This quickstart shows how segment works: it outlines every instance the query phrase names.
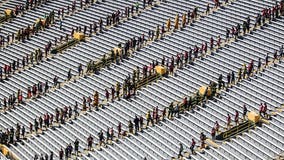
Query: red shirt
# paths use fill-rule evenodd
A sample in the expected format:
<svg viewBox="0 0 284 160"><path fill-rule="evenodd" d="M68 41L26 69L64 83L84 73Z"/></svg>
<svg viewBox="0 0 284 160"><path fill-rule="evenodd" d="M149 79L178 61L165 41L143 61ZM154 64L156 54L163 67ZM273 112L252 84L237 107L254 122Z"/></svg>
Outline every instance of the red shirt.
<svg viewBox="0 0 284 160"><path fill-rule="evenodd" d="M187 104L187 98L184 98L183 103L184 105Z"/></svg>
<svg viewBox="0 0 284 160"><path fill-rule="evenodd" d="M212 127L211 134L211 135L215 135L216 132L214 127L213 129Z"/></svg>
<svg viewBox="0 0 284 160"><path fill-rule="evenodd" d="M195 146L196 143L193 139L191 146Z"/></svg>
<svg viewBox="0 0 284 160"><path fill-rule="evenodd" d="M262 16L265 16L266 14L266 9L263 9L262 12Z"/></svg>
<svg viewBox="0 0 284 160"><path fill-rule="evenodd" d="M188 57L188 52L186 51L184 55L185 59L189 58Z"/></svg>
<svg viewBox="0 0 284 160"><path fill-rule="evenodd" d="M236 112L235 119L235 121L237 121L239 116L239 114L240 113Z"/></svg>
<svg viewBox="0 0 284 160"><path fill-rule="evenodd" d="M258 111L263 112L263 104L262 106L261 104L260 109L260 110Z"/></svg>
<svg viewBox="0 0 284 160"><path fill-rule="evenodd" d="M230 115L228 115L227 120L228 124L229 123L231 122L231 118Z"/></svg>
<svg viewBox="0 0 284 160"><path fill-rule="evenodd" d="M219 46L221 42L221 38L219 38L217 42L217 43Z"/></svg>

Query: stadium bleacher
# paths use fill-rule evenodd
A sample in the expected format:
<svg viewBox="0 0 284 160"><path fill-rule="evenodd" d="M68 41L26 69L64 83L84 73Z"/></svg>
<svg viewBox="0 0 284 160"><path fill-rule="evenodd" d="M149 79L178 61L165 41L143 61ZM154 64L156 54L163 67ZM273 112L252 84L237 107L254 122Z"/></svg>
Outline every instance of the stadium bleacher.
<svg viewBox="0 0 284 160"><path fill-rule="evenodd" d="M61 149L65 150L69 144L74 145L75 140L79 140L79 157L74 154L69 158L89 159L179 159L180 143L184 147L182 153L184 159L274 159L284 152L283 120L284 70L283 57L279 54L275 62L275 51L279 53L283 45L284 29L283 16L254 28L257 14L262 14L263 9L275 6L275 2L270 0L256 1L236 0L226 3L222 1L221 7L213 9L214 1L208 0L169 0L155 1L156 5L143 11L143 0L104 0L83 9L77 9L75 13L65 16L61 21L64 30L59 29L60 23L58 19L52 26L32 36L30 40L10 44L0 50L0 67L17 60L39 48L43 49L48 42L71 33L72 28L88 26L102 18L105 24L107 16L118 10L124 13L125 8L139 3L141 13L130 18L113 27L107 29L88 38L74 47L68 49L61 54L57 54L49 60L16 73L4 81L0 82L0 100L8 97L19 90L23 90L23 97L27 97L27 88L39 83L48 81L52 85L54 76L58 76L60 82L64 83L61 87L37 98L32 99L16 106L8 111L0 110L0 120L1 138L3 132L19 124L26 128L27 135L20 142L8 144L10 152L20 159L34 159L36 154L40 157L54 153L53 158L60 159L59 153ZM123 83L126 77L132 74L135 68L150 64L154 61L162 62L163 57L170 59L196 46L201 46L205 42L209 43L212 36L216 42L219 35L222 40L222 45L213 49L204 57L195 59L192 65L187 65L176 68L173 76L169 75L137 91L136 95L130 98L105 102L105 89L109 89L118 82ZM148 111L153 111L153 107L158 107L161 111L168 108L171 102L181 101L187 96L194 95L199 88L213 82L219 83L218 78L221 74L225 83L228 73L234 72L237 80L239 69L254 60L254 69L257 69L259 58L263 64L261 71L257 71L228 88L219 90L219 96L197 105L195 110L183 111L180 117L166 118L155 125L149 126L136 135L127 132L127 136L118 137L118 123L122 124L122 130L129 131L129 121L138 116L145 117ZM148 40L148 30L154 31L158 25L162 26L170 17L173 27L175 16L191 11L198 6L198 19L184 28L168 33L158 40L151 41L140 49L133 51L132 55L119 64L112 64L107 68L101 69L98 74L84 75L74 80L66 81L69 68L74 76L79 74L77 68L81 63L85 69L90 60L97 61L112 49L134 37L140 37L143 33ZM236 110L242 115L244 104L251 111L258 113L260 104L267 104L269 118L264 117L261 125L223 141L215 140L210 138L211 131L216 121L221 125L221 132L227 130L227 114L234 118ZM55 123L53 127L40 130L42 134L28 133L31 125L41 116L48 114L55 114L55 110L70 106L74 107L75 101L79 103L79 109L83 110L82 97L93 97L94 91L99 92L99 101L104 102L98 111L81 111L80 115L75 119L71 118L63 124ZM54 10L65 8L73 3L73 0L50 0L45 4L16 17L0 26L0 36L7 36L28 25L33 24L36 19ZM250 33L242 34L237 39L231 38L226 42L226 30L243 23L250 16ZM98 134L102 130L105 134L112 126L117 141L108 142L103 146L98 145L100 138ZM25 1L8 0L0 6L1 13L8 8L13 9L16 5L25 4ZM201 142L199 135L203 132L212 143L206 142L208 146L205 150L199 147ZM88 151L88 138L91 134L94 139L93 151ZM195 154L191 154L190 147L193 138L196 142ZM212 9L208 15L204 14L208 3ZM76 0L78 6L81 0ZM269 64L264 64L268 58ZM244 121L241 116L240 121Z"/></svg>

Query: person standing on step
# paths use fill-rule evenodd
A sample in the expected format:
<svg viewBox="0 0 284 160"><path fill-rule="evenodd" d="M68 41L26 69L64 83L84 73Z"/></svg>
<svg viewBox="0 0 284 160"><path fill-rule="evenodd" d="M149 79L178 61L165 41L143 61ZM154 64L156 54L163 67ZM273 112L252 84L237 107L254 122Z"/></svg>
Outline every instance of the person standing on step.
<svg viewBox="0 0 284 160"><path fill-rule="evenodd" d="M25 137L25 126L23 125L21 129L21 134L23 140Z"/></svg>
<svg viewBox="0 0 284 160"><path fill-rule="evenodd" d="M236 109L235 114L235 121L236 127L239 123L239 113Z"/></svg>
<svg viewBox="0 0 284 160"><path fill-rule="evenodd" d="M225 83L224 83L222 74L220 74L218 80L218 88L219 90L225 86Z"/></svg>
<svg viewBox="0 0 284 160"><path fill-rule="evenodd" d="M118 99L119 101L120 99L120 94L121 86L119 82L117 82L116 87L116 95Z"/></svg>
<svg viewBox="0 0 284 160"><path fill-rule="evenodd" d="M242 68L239 68L238 75L238 81L236 82L240 82L242 78Z"/></svg>
<svg viewBox="0 0 284 160"><path fill-rule="evenodd" d="M39 127L42 131L43 120L41 116L39 116L39 126L41 127Z"/></svg>
<svg viewBox="0 0 284 160"><path fill-rule="evenodd" d="M254 66L254 60L251 60L251 61L248 66L248 70L247 75L248 77L252 76L250 75L253 74Z"/></svg>
<svg viewBox="0 0 284 160"><path fill-rule="evenodd" d="M135 129L135 134L137 134L139 130L139 119L136 114L134 121Z"/></svg>
<svg viewBox="0 0 284 160"><path fill-rule="evenodd" d="M227 27L226 32L226 40L224 41L228 42L230 33L230 31Z"/></svg>
<svg viewBox="0 0 284 160"><path fill-rule="evenodd" d="M143 128L144 122L143 124L144 119L142 115L139 117L139 123L140 131L143 132Z"/></svg>
<svg viewBox="0 0 284 160"><path fill-rule="evenodd" d="M215 8L217 8L221 5L220 4L219 0L214 0L215 6Z"/></svg>
<svg viewBox="0 0 284 160"><path fill-rule="evenodd" d="M215 129L215 130L218 134L220 126L217 120L215 123L215 127L214 125Z"/></svg>
<svg viewBox="0 0 284 160"><path fill-rule="evenodd" d="M103 133L103 132L101 129L99 133L98 132L99 142L99 146L101 147L103 143L105 144L104 140L105 140Z"/></svg>
<svg viewBox="0 0 284 160"><path fill-rule="evenodd" d="M174 30L177 30L179 27L179 14L177 14L175 18Z"/></svg>
<svg viewBox="0 0 284 160"><path fill-rule="evenodd" d="M196 143L194 139L192 137L192 142L190 148L192 154L194 154L194 150Z"/></svg>
<svg viewBox="0 0 284 160"><path fill-rule="evenodd" d="M275 63L275 62L278 58L277 51L275 49L273 57L273 63Z"/></svg>
<svg viewBox="0 0 284 160"><path fill-rule="evenodd" d="M95 91L94 95L93 98L94 96L93 101L93 105L95 108L95 110L98 110L99 102L99 95L97 91Z"/></svg>
<svg viewBox="0 0 284 160"><path fill-rule="evenodd" d="M113 102L115 97L115 90L113 85L112 84L111 91L111 102Z"/></svg>
<svg viewBox="0 0 284 160"><path fill-rule="evenodd" d="M160 29L159 24L156 29L156 33L155 40L158 40L160 33Z"/></svg>
<svg viewBox="0 0 284 160"><path fill-rule="evenodd" d="M186 14L185 12L182 16L182 28L184 28L186 24Z"/></svg>
<svg viewBox="0 0 284 160"><path fill-rule="evenodd" d="M210 6L208 2L207 5L205 14L206 13L208 15L210 10Z"/></svg>
<svg viewBox="0 0 284 160"><path fill-rule="evenodd" d="M101 17L99 21L100 32L102 32L103 22Z"/></svg>
<svg viewBox="0 0 284 160"><path fill-rule="evenodd" d="M147 122L146 127L148 127L150 121L153 126L153 122L150 111L149 110L146 114L146 120Z"/></svg>
<svg viewBox="0 0 284 160"><path fill-rule="evenodd" d="M177 113L177 117L180 117L180 107L178 103L177 103L174 109L174 115L173 115L175 118Z"/></svg>
<svg viewBox="0 0 284 160"><path fill-rule="evenodd" d="M97 23L95 21L93 24L93 29L96 35L97 31Z"/></svg>
<svg viewBox="0 0 284 160"><path fill-rule="evenodd" d="M215 140L216 132L216 130L214 126L211 131L212 140Z"/></svg>
<svg viewBox="0 0 284 160"><path fill-rule="evenodd" d="M68 144L64 150L65 154L65 160L68 160L69 155L68 146Z"/></svg>
<svg viewBox="0 0 284 160"><path fill-rule="evenodd" d="M83 71L82 64L79 64L78 71L80 77L83 73Z"/></svg>
<svg viewBox="0 0 284 160"><path fill-rule="evenodd" d="M113 127L111 127L109 131L110 139L112 141L113 141L114 133Z"/></svg>
<svg viewBox="0 0 284 160"><path fill-rule="evenodd" d="M82 10L83 6L83 0L80 0L80 7Z"/></svg>
<svg viewBox="0 0 284 160"><path fill-rule="evenodd" d="M167 31L168 33L171 29L171 21L170 17L167 21L166 25L167 27Z"/></svg>
<svg viewBox="0 0 284 160"><path fill-rule="evenodd" d="M19 142L20 138L20 131L21 127L18 123L16 126L15 138L16 136L16 142Z"/></svg>
<svg viewBox="0 0 284 160"><path fill-rule="evenodd" d="M73 111L71 106L69 106L68 109L68 118L70 119L72 116ZM89 96L88 100L88 102L90 98ZM89 108L90 106L90 101L89 103Z"/></svg>
<svg viewBox="0 0 284 160"><path fill-rule="evenodd" d="M53 160L53 153L54 152L50 151L50 157L49 155L50 159L48 160Z"/></svg>
<svg viewBox="0 0 284 160"><path fill-rule="evenodd" d="M227 87L229 87L231 83L231 75L232 74L228 73L227 78Z"/></svg>
<svg viewBox="0 0 284 160"><path fill-rule="evenodd" d="M247 74L247 68L245 63L243 66L242 79L245 79Z"/></svg>
<svg viewBox="0 0 284 160"><path fill-rule="evenodd" d="M265 69L268 65L269 59L269 56L267 52L265 59Z"/></svg>
<svg viewBox="0 0 284 160"><path fill-rule="evenodd" d="M261 102L259 110L259 115L262 117L264 117L263 113L264 109L264 106Z"/></svg>
<svg viewBox="0 0 284 160"><path fill-rule="evenodd" d="M182 155L183 151L183 147L182 143L179 144L180 148L179 146L179 151L178 158L180 158L184 155Z"/></svg>
<svg viewBox="0 0 284 160"><path fill-rule="evenodd" d="M86 34L87 30L87 26L85 25L83 30L84 36Z"/></svg>
<svg viewBox="0 0 284 160"><path fill-rule="evenodd" d="M214 45L214 40L212 36L210 39L210 49L212 52Z"/></svg>
<svg viewBox="0 0 284 160"><path fill-rule="evenodd" d="M283 57L284 55L283 49L283 45L282 44L279 48L279 59Z"/></svg>
<svg viewBox="0 0 284 160"><path fill-rule="evenodd" d="M257 72L259 73L261 69L261 64L262 66L261 61L261 59L259 57L257 67Z"/></svg>
<svg viewBox="0 0 284 160"><path fill-rule="evenodd" d="M105 90L105 96L108 103L109 100L109 92L106 88Z"/></svg>
<svg viewBox="0 0 284 160"><path fill-rule="evenodd" d="M198 57L198 53L199 49L197 45L195 45L193 52L194 56L194 60L196 60Z"/></svg>
<svg viewBox="0 0 284 160"><path fill-rule="evenodd" d="M227 116L227 129L230 129L231 117L228 113Z"/></svg>
<svg viewBox="0 0 284 160"><path fill-rule="evenodd" d="M153 117L155 120L156 125L158 122L159 124L159 111L158 107L159 106L153 108L153 114L154 116Z"/></svg>
<svg viewBox="0 0 284 160"><path fill-rule="evenodd" d="M122 132L122 126L120 121L117 128L118 134L117 138L118 137L119 139Z"/></svg>
<svg viewBox="0 0 284 160"><path fill-rule="evenodd" d="M88 139L87 137L88 150L91 151L92 149L93 139L92 135L89 135Z"/></svg>
<svg viewBox="0 0 284 160"><path fill-rule="evenodd" d="M168 119L169 119L173 117L173 110L174 112L173 103L172 101L170 105L169 104L168 115Z"/></svg>
<svg viewBox="0 0 284 160"><path fill-rule="evenodd" d="M244 34L246 34L247 28L247 22L245 21L244 20L242 25L243 33Z"/></svg>
<svg viewBox="0 0 284 160"><path fill-rule="evenodd" d="M216 44L218 48L220 47L221 43L221 38L219 34L217 38L217 43Z"/></svg>
<svg viewBox="0 0 284 160"><path fill-rule="evenodd" d="M200 137L201 144L200 148L202 149L205 148L205 143L206 137L203 132L201 132Z"/></svg>
<svg viewBox="0 0 284 160"><path fill-rule="evenodd" d="M263 111L262 111L265 118L267 117L267 108L268 110L266 102L264 102L263 109Z"/></svg>
<svg viewBox="0 0 284 160"><path fill-rule="evenodd" d="M129 133L133 134L133 124L131 120L130 119L128 123Z"/></svg>
<svg viewBox="0 0 284 160"><path fill-rule="evenodd" d="M250 28L250 17L248 16L246 20L246 32L249 32Z"/></svg>
<svg viewBox="0 0 284 160"><path fill-rule="evenodd" d="M61 149L59 152L59 159L62 160L63 160L64 154L64 152L62 148Z"/></svg>
<svg viewBox="0 0 284 160"><path fill-rule="evenodd" d="M29 133L32 134L33 132L33 125L30 121L29 126Z"/></svg>
<svg viewBox="0 0 284 160"><path fill-rule="evenodd" d="M187 24L191 23L190 22L191 12L189 9L187 12Z"/></svg>

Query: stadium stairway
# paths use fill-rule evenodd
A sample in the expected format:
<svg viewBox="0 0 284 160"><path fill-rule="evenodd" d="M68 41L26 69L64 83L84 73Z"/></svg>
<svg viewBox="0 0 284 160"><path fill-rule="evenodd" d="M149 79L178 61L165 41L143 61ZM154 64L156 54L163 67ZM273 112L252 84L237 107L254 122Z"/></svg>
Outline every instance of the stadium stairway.
<svg viewBox="0 0 284 160"><path fill-rule="evenodd" d="M99 112L94 112L86 114L83 118L88 117L89 121L85 120L81 122L85 124L85 126L93 126L82 131L82 137L80 139L83 149L86 145L85 140L89 133L93 133L94 126L101 125L100 129L106 130L105 126L109 126L109 127L117 125L119 121L122 121L125 129L126 125L126 122L135 115L145 114L145 112L155 106L167 107L170 102L179 98L181 98L200 86L208 83L209 81L218 77L219 73L213 72L216 68L211 71L212 76L206 75L195 66L188 69L186 68L178 72L178 77L171 78L156 85L142 90L136 98L131 102L123 100L121 101L109 104L109 105L115 107L107 107L106 109ZM217 118L222 126L226 122L223 114L216 116L209 117L210 113L204 109L202 109L207 115L202 117L203 119L198 122L192 120L197 120L203 115L196 112L196 115L192 117L186 117L184 124L188 123L199 124L203 125L201 130L197 124L190 132L185 132L189 129L178 129L184 132L187 136L174 139L173 140L166 137L174 137L168 134L168 130L163 129L161 127L171 128L175 125L169 126L171 125L156 126L160 129L155 131L155 128L149 128L150 131L137 137L132 137L124 142L125 143L124 147L131 146L131 147L120 149L109 149L112 151L104 150L101 152L90 152L91 155L95 157L110 159L117 156L131 157L137 159L144 157L149 157L155 159L168 158L176 154L178 147L177 142L184 138L183 142L187 145L191 138L192 137L198 139L198 134L200 130L206 131L205 133L210 132L212 123L214 123ZM47 149L57 152L60 146L63 147L75 140L75 129L71 130L74 125L67 125L55 131L47 132L45 135L40 137L48 139L45 141L39 141L39 143L53 143L56 136L63 140L59 146L52 148L47 145L50 148L38 148L35 141L27 144L31 149L27 156L33 156L33 153L44 153L48 151ZM233 70L244 63L243 60L233 58L239 63L234 67L228 65L225 69L223 68L218 68L218 72L223 73L223 74L228 72L224 70ZM219 53L214 56L210 56L203 61L199 60L195 64L204 63L219 55L225 55L225 53ZM3 121L5 123L14 123L18 120L13 121L9 114L2 116L11 120ZM80 99L80 93L86 93L87 88L79 88L78 95L76 91L76 96ZM250 106L258 105L260 100L258 99L250 102ZM184 84L185 86L180 88L174 88L178 84ZM119 69L115 68L111 70L103 70L108 73ZM257 44L249 41L248 43L257 48ZM277 104L277 101L272 100L267 104ZM104 125L92 123L100 121ZM58 106L69 105L63 102ZM238 54L248 54L241 52L236 52L236 56ZM93 88L89 89L89 94L92 94ZM164 95L170 91L172 95ZM136 55L134 58L128 61L129 62L136 59ZM269 27L265 31L269 30L274 24ZM12 124L3 124L10 127ZM175 121L170 121L167 123L175 123ZM59 134L66 132L71 134ZM187 125L188 128L192 128L192 126ZM170 143L163 143L163 140ZM127 73L131 73L130 68ZM158 144L153 144L154 140ZM276 42L280 44L281 40ZM18 117L16 114L12 117ZM232 55L227 53L226 56ZM216 66L214 63L211 67ZM183 125L176 127L181 128ZM249 37L255 35L247 35ZM87 133L83 135L84 131ZM140 150L139 154L136 152ZM175 54L175 52L169 54ZM164 85L168 83L170 85ZM70 95L73 92L69 92ZM20 112L21 109L16 112ZM81 121L81 118L77 120ZM165 132L159 132L162 130ZM163 138L159 138L161 135ZM171 130L173 133L174 129ZM87 83L91 85L92 83Z"/></svg>

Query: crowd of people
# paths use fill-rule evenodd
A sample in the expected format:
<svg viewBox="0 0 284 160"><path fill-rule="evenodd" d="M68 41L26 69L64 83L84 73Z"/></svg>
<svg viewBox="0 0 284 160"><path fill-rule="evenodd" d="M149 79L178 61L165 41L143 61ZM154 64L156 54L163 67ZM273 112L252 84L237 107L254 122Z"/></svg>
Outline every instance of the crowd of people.
<svg viewBox="0 0 284 160"><path fill-rule="evenodd" d="M129 74L121 85L118 81L115 87L114 84L109 90L105 88L105 99L113 101L116 96L119 100L122 92L124 98L130 98L132 92L135 94L135 85L138 81L155 73L154 67L161 65L167 68L169 74L172 76L175 68L181 68L189 63L191 63L197 58L207 53L207 44L205 41L200 48L196 45L193 49L191 48L183 53L178 53L177 55L167 59L164 56L160 64L157 60L152 62L149 66L144 65L141 73L139 66L134 70L132 76ZM137 116L132 120L128 120L128 130L122 130L122 125L120 122L117 127L117 138L121 138L130 134L138 134L139 131L143 131L144 125L147 127L151 124L152 126L158 123L166 117L171 118L178 116L183 109L190 109L194 108L191 97L185 97L182 103L171 103L169 107L159 110L158 106L147 112L145 116L146 123L144 123L144 115ZM80 110L77 101L73 108L70 106L55 110L55 115L48 113L35 119L33 124L30 123L29 133L33 133L37 134L47 128L54 127L54 122L65 125L66 121L75 119L79 116ZM246 64L239 69L237 81L235 78L235 72L227 74L227 83L225 84L222 73L218 79L218 90L223 89L244 79L251 77L254 73L254 62L252 59L247 68ZM26 138L27 133L25 127L17 123L16 129L12 128L0 133L1 144L14 144L14 143ZM27 99L46 93L50 87L47 80L46 83L39 83L28 88L27 95ZM93 107L98 111L99 103L99 94L96 90L92 98L90 97L87 98L83 97L82 108L84 111ZM283 15L283 3L270 9L264 9L262 16L264 20L277 18L279 14ZM79 148L79 140L74 141L74 147L69 143L65 149L61 148L59 152L60 160L64 157L69 157L74 153L78 156ZM136 40L134 36L134 38L126 42L122 51L127 55L131 49L140 48L141 44L144 44L144 34ZM13 106L17 103L23 103L23 95L21 90L18 90L17 95L13 94L8 99L4 98L4 108ZM114 139L114 129L107 127L105 139L103 131L98 132L99 146L107 145L107 141ZM19 68L19 60L14 62L8 66L5 65L4 70L5 77L18 68ZM239 23L236 27L232 27L231 31L227 28L226 42L231 32L232 37L238 37L241 29ZM216 46L220 48L221 40L220 35L215 42L212 36L210 40L210 51ZM268 66L269 58L268 53L263 64L259 58L257 69L258 73L263 66ZM264 117L267 117L267 105L265 103L260 105L259 114ZM283 57L283 46L281 46L279 52L275 51L273 55L273 62L278 59ZM117 12L108 17L107 25L110 25L114 22L119 22L115 17L121 13ZM219 131L220 126L217 120L211 132L212 140ZM248 33L250 24L250 16L243 23L243 33ZM53 159L53 151L48 155L36 155L34 159ZM156 39L163 36L165 30L163 25L160 33L160 26L157 26L156 33ZM88 150L92 150L94 139L92 135L87 138ZM206 137L204 133L200 133L201 148L205 148L205 143ZM38 56L42 54L39 49L35 54L36 64L43 59ZM237 126L239 123L239 111L235 111L234 121ZM231 128L231 114L227 115L227 129ZM193 155L196 143L193 138L190 148ZM112 62L116 61L117 54L112 50L111 55ZM25 67L25 63L29 64L29 55L23 59L22 65ZM179 155L181 157L184 149L182 142L180 145ZM248 110L244 104L243 113L244 121ZM182 17L182 27L186 22L185 13ZM92 27L96 31L96 23L94 26L90 25L90 33L92 33ZM56 86L58 83L58 77L55 77L53 82ZM82 74L82 64L78 68L79 74ZM154 32L149 32L149 37L154 38ZM70 70L67 77L70 81L72 75ZM176 18L175 23L175 29L179 28L176 23L180 21ZM167 30L170 30L170 20L167 24ZM30 63L33 64L34 58L30 58ZM257 18L257 23L259 23L260 14ZM2 67L0 73L2 80ZM75 31L81 31L80 27ZM192 13L198 14L197 10ZM84 33L87 29L84 26ZM100 29L102 25L102 19L100 25Z"/></svg>
<svg viewBox="0 0 284 160"><path fill-rule="evenodd" d="M51 50L52 46L56 46L61 43L65 40L67 43L70 38L68 34L64 37L61 35L59 39L55 38L53 43L50 41L46 44L44 50L43 54L40 49L36 50L35 53L27 54L24 58L23 56L22 62L18 57L18 59L9 64L4 65L3 69L5 76L3 79L2 68L0 74L1 81L8 78L11 74L18 70L18 69L23 68L23 69L30 64L33 64L34 60L37 64L39 59L41 62L44 54L46 59L48 59L48 54ZM31 26L30 25L26 28L19 29L17 33L8 34L6 39L3 35L0 38L0 46L5 46L5 42L7 44L13 43L16 40L20 41L24 41L25 39L29 40L30 36L45 28L47 28L54 23L55 19L55 12L54 10L47 15L42 19L41 18ZM62 29L62 23L61 19L63 19L65 11L66 10L67 14L75 12L76 5L76 1L74 1L71 6L68 5L67 9L62 8L58 10L57 19L59 19L60 29ZM99 21L89 25L89 34L90 36L99 29L100 33L103 29L103 20L99 18ZM106 22L107 20L106 26L119 22L120 12L119 10L111 15L113 16L108 16ZM71 31L71 38L75 32L82 32L87 35L88 26L79 26L74 29L74 27ZM94 1L85 1L81 0L80 3L81 8L89 5L94 3ZM28 1L28 6L36 6L37 4L42 2L32 0L34 1ZM152 4L152 0L148 0L148 5ZM139 8L139 4L137 3L134 5ZM144 3L146 4L146 0ZM22 67L19 66L22 65ZM128 8L130 7L125 7Z"/></svg>
<svg viewBox="0 0 284 160"><path fill-rule="evenodd" d="M45 15L46 16L42 19L40 18L32 25L30 26L29 24L26 28L22 28L18 30L16 34L15 33L9 34L8 34L6 38L3 36L0 37L0 47L4 47L6 43L6 45L7 45L11 43L14 43L15 40L24 42L25 40L29 40L31 36L35 34L39 31L45 29L43 28L47 28L52 24L53 24L55 20L54 17L54 11L53 11L49 13L51 14Z"/></svg>
<svg viewBox="0 0 284 160"><path fill-rule="evenodd" d="M5 16L7 17L11 16L10 17L14 18L16 16L21 15L26 11L32 9L34 9L39 6L43 4L47 4L45 3L49 1L47 0L26 0L25 4L19 4L15 6L15 7L10 14L9 16L8 13L5 12ZM10 19L8 18L6 18L6 21Z"/></svg>
<svg viewBox="0 0 284 160"><path fill-rule="evenodd" d="M181 67L185 64L190 63L201 55L206 54L207 50L207 44L205 41L200 48L196 45L193 50L191 48L183 53L177 54L176 59L172 55L172 58L166 61L164 56L161 62L161 65L166 67L171 75L173 74L174 66L176 61L176 66ZM123 62L123 58L127 58L131 50L139 49L146 41L143 33L136 41L136 37L127 41L124 46L120 53L112 50L110 56L112 62L116 61L117 63L119 62L118 58L120 58ZM27 99L34 97L43 93L43 85L45 87L44 92L45 94L49 87L47 82L44 84L39 82L38 84L28 88ZM32 54L23 59L22 63L24 68L26 64L32 64L37 63L42 60L42 53L40 49L36 50L35 54ZM19 90L16 98L14 94L9 97L7 101L6 97L3 101L4 101L4 107L10 106L14 106L17 98L19 103L23 103L23 99L22 92ZM238 81L243 78L247 75L248 76L252 73L254 65L253 59L247 68L245 64L242 70L241 67L238 73ZM4 67L4 71L5 77L9 76L11 72L17 70L19 67L19 60L13 62L10 66L6 65ZM143 78L147 76L147 71L149 71L148 76L155 72L154 71L155 66L159 65L158 61L153 61L153 63L148 66L143 66L142 72ZM210 39L210 50L212 50L215 45L218 47L220 46L221 40L220 35L215 43L213 38ZM123 87L123 93L129 93L123 95L130 95L131 86L133 90L133 85L128 84L124 83L122 89ZM273 56L275 60L283 56L283 45L279 50L279 56L276 50ZM249 30L250 18L248 17L244 23L245 23L243 31L245 33ZM87 65L87 71L96 71L99 69L95 67L94 62ZM227 81L235 81L235 73L234 72L227 74ZM240 31L239 25L236 27L232 27L232 37L236 35L235 33ZM137 70L135 74L133 74L133 79L139 79L140 70L137 66ZM55 87L59 84L57 75L53 80ZM221 76L219 79L219 89L224 83ZM81 64L78 68L79 74L82 74L83 69ZM269 57L267 53L265 60L265 65L267 65ZM3 77L2 67L0 70L0 75L1 81ZM261 66L261 61L259 58L258 67L258 71ZM72 76L70 70L68 73L68 80ZM125 81L126 82L130 82L130 76L128 76ZM116 89L121 88L120 84L116 84ZM229 33L227 30L226 39L229 38ZM51 45L51 41L48 45L49 49ZM110 93L106 90L106 96ZM115 91L111 91L112 94ZM78 30L78 27L75 29Z"/></svg>

